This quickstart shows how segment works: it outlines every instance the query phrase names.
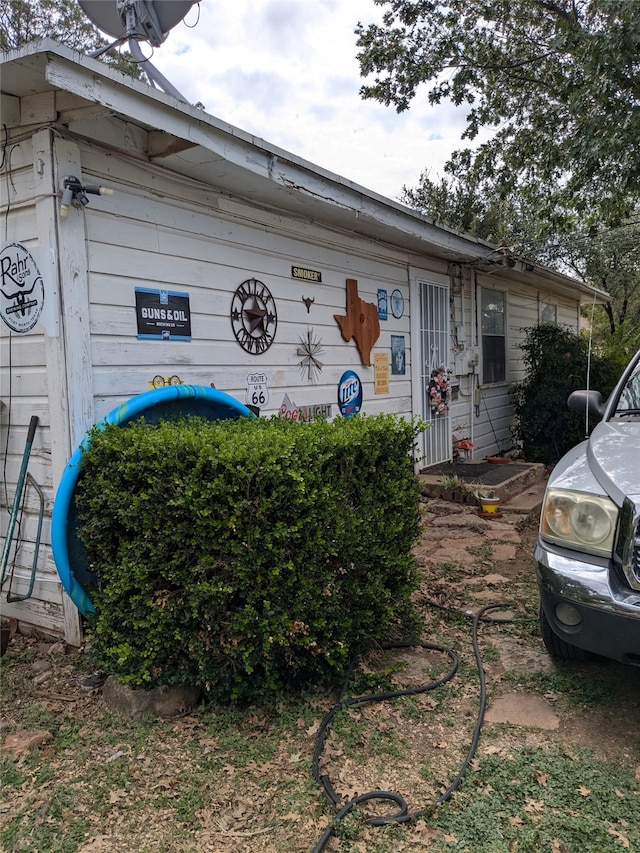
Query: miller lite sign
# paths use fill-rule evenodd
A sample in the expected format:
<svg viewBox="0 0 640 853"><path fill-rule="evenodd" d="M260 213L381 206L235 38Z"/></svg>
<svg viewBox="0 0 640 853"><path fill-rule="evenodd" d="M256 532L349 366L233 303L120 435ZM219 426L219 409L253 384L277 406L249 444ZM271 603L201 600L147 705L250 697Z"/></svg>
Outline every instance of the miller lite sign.
<svg viewBox="0 0 640 853"><path fill-rule="evenodd" d="M347 419L358 413L361 409L363 397L362 384L358 375L352 370L348 370L344 372L339 381L338 388L338 403L341 414Z"/></svg>

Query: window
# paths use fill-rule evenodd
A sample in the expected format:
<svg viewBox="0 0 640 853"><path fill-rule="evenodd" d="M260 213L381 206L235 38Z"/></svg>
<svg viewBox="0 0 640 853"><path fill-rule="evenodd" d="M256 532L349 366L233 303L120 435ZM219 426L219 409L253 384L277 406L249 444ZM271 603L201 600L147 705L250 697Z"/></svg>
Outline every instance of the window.
<svg viewBox="0 0 640 853"><path fill-rule="evenodd" d="M548 324L557 325L557 306L553 304L542 302L540 308L540 322L543 324Z"/></svg>
<svg viewBox="0 0 640 853"><path fill-rule="evenodd" d="M506 298L503 292L481 288L481 327L482 349L482 384L490 384L506 381Z"/></svg>

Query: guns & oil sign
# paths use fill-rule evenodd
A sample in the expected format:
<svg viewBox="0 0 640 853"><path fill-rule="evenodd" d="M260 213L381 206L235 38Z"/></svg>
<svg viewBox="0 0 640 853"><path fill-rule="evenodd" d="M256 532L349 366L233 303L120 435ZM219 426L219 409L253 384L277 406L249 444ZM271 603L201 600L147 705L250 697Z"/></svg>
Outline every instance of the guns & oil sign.
<svg viewBox="0 0 640 853"><path fill-rule="evenodd" d="M189 294L160 289L136 288L135 291L138 338L145 339L170 340L191 340L191 326Z"/></svg>

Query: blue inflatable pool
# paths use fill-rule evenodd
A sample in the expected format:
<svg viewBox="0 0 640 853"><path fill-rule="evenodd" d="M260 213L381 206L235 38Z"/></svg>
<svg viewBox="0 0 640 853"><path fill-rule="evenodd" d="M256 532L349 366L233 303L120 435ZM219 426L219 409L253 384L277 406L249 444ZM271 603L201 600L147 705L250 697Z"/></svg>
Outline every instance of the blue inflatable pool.
<svg viewBox="0 0 640 853"><path fill-rule="evenodd" d="M88 566L83 546L77 534L78 524L75 496L80 470L83 447L87 447L90 440L88 435L67 463L55 497L51 525L52 552L60 579L65 590L80 612L85 615L94 611L88 590L96 583L96 577ZM96 425L114 424L123 426L141 418L150 423L179 417L196 415L215 420L254 416L250 409L226 393L203 386L185 385L176 385L145 392L117 406Z"/></svg>

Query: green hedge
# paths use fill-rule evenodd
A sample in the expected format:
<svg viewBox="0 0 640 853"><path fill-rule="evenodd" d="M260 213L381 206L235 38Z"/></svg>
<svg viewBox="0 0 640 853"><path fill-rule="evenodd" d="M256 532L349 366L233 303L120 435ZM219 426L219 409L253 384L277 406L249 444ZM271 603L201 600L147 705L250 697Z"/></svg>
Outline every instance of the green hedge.
<svg viewBox="0 0 640 853"><path fill-rule="evenodd" d="M339 679L350 656L360 645L381 639L395 626L412 623L411 595L418 581L412 548L419 534L419 489L411 454L420 425L387 415L298 423L280 419L242 419L211 422L198 419L95 429L83 460L77 495L81 538L100 584L91 593L96 610L91 630L98 664L134 686L192 682L216 700L262 700L283 689Z"/></svg>
<svg viewBox="0 0 640 853"><path fill-rule="evenodd" d="M527 330L525 338L519 346L523 353L526 379L513 385L511 389L515 420L513 432L514 442L521 447L525 458L530 462L540 462L552 466L572 447L585 438L585 413L568 410L567 401L572 391L586 387L589 360L588 340L568 328L547 324L540 324ZM592 352L590 362L590 387L600 390L606 398L615 385L618 375L616 367L607 359Z"/></svg>

